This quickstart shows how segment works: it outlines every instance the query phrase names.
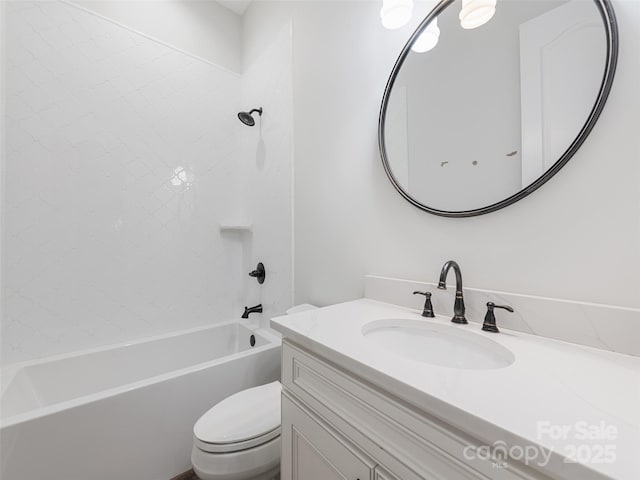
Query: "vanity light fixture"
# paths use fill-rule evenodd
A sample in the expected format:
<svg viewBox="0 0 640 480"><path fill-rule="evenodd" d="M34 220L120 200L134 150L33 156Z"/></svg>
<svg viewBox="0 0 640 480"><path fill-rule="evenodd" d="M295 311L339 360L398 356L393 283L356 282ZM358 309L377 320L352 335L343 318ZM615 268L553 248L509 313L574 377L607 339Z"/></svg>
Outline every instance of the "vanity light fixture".
<svg viewBox="0 0 640 480"><path fill-rule="evenodd" d="M496 7L496 0L462 0L462 7L459 16L461 26L465 29L474 29L486 23L494 16Z"/></svg>
<svg viewBox="0 0 640 480"><path fill-rule="evenodd" d="M383 4L380 13L381 21L383 26L388 29L397 29L407 24L411 18L413 9L413 0L383 0Z"/></svg>
<svg viewBox="0 0 640 480"><path fill-rule="evenodd" d="M417 53L423 53L428 51L434 48L438 43L440 34L440 30L438 26L437 16L426 28L418 37L412 45L411 50Z"/></svg>

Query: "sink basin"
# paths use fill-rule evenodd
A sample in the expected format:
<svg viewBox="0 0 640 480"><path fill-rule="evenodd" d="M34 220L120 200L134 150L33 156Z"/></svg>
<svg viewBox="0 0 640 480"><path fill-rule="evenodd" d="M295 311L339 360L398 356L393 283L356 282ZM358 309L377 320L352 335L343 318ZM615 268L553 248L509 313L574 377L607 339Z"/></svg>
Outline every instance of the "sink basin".
<svg viewBox="0 0 640 480"><path fill-rule="evenodd" d="M472 333L458 326L441 325L428 321L404 319L386 319L369 322L362 327L362 333L366 341L370 342L380 349L409 360L445 367L461 369L494 369L507 367L515 361L513 353L498 343L481 335Z"/></svg>

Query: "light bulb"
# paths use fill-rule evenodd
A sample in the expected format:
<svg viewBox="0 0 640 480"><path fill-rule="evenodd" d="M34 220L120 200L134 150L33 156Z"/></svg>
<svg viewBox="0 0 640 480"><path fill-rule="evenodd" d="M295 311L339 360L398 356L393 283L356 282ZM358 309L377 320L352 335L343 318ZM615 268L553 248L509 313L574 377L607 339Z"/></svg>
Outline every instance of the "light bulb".
<svg viewBox="0 0 640 480"><path fill-rule="evenodd" d="M431 21L414 42L411 47L411 50L418 53L424 53L434 48L437 44L439 40L440 32L437 21L437 17Z"/></svg>
<svg viewBox="0 0 640 480"><path fill-rule="evenodd" d="M383 0L383 5L380 11L381 22L384 27L388 29L397 29L407 24L411 18L413 7L413 0Z"/></svg>
<svg viewBox="0 0 640 480"><path fill-rule="evenodd" d="M460 23L463 29L471 29L479 27L489 21L495 15L496 0L462 0L462 8L459 15Z"/></svg>

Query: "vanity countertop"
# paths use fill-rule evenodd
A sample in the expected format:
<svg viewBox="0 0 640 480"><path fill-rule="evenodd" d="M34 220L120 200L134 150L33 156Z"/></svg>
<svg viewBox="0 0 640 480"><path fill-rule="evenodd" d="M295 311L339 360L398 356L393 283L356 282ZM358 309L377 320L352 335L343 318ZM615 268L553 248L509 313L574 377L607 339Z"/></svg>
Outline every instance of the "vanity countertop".
<svg viewBox="0 0 640 480"><path fill-rule="evenodd" d="M574 463L572 471L580 470L581 478L607 478L637 480L640 474L640 358L554 340L505 329L497 333L481 332L479 324L453 325L446 317L424 318L415 310L367 299L362 299L272 319L271 326L285 337L421 409L491 445L500 439L508 446L540 446L552 457L543 467L536 467L537 460L528 463L550 475L566 476L566 462ZM510 350L516 361L507 367L488 370L447 368L415 361L381 350L365 340L361 328L370 321L392 318L411 319L451 326L489 338Z"/></svg>

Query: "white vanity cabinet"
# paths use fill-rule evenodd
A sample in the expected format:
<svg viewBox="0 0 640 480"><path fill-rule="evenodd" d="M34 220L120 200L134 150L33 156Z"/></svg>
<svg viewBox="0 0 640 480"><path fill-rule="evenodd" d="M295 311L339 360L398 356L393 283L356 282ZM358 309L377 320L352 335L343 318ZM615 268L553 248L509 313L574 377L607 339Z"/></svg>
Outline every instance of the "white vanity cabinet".
<svg viewBox="0 0 640 480"><path fill-rule="evenodd" d="M361 480L370 480L374 471L375 464L346 439L315 415L284 394L282 401L284 415L282 423L282 442L288 447L283 450L283 464L281 477L298 480L342 480L346 479Z"/></svg>
<svg viewBox="0 0 640 480"><path fill-rule="evenodd" d="M399 480L544 479L549 478L525 465L512 462L498 465L490 460L466 459L463 453L465 447L482 445L478 441L432 417L407 405L393 395L369 384L331 362L285 340L283 346L282 381L283 385L282 410L282 480Z"/></svg>

